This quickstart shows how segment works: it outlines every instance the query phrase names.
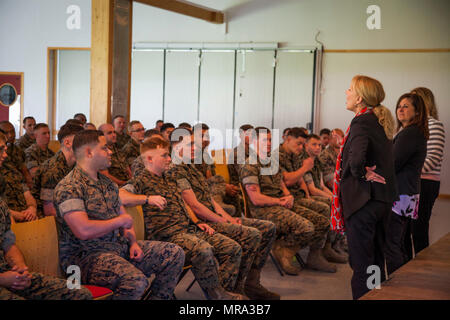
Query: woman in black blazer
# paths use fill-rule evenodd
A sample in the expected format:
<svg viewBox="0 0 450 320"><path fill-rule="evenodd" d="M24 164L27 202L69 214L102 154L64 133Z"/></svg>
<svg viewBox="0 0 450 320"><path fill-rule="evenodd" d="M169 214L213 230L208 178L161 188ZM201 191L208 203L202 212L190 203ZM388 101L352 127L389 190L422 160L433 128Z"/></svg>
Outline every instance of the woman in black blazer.
<svg viewBox="0 0 450 320"><path fill-rule="evenodd" d="M384 280L384 239L387 222L396 194L392 138L394 121L390 111L381 104L385 96L381 83L375 79L359 75L353 78L350 87L346 92L346 108L356 114L345 136L339 157L335 174L335 184L333 194L332 219L332 229L343 229L345 224L349 253L349 261L353 271L353 276L351 282L353 298L357 299L374 287L367 286L368 277L373 275L373 271L368 273L368 267L374 265L378 266L379 283Z"/></svg>
<svg viewBox="0 0 450 320"><path fill-rule="evenodd" d="M411 231L412 221L417 219L418 215L420 188L420 178L427 151L427 140L429 136L427 115L425 105L421 97L416 94L408 93L403 95L398 99L396 107L397 127L397 134L394 139L394 160L396 177L399 195L399 199L393 205L388 231L386 235L386 246L385 254L387 262L387 266L389 274L393 272L413 257L411 240L412 236Z"/></svg>

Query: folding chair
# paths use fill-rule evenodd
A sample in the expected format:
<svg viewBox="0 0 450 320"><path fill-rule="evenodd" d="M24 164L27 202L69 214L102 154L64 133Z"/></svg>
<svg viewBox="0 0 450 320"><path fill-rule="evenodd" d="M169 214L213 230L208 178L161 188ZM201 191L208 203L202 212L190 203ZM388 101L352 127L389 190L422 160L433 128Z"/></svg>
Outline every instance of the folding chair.
<svg viewBox="0 0 450 320"><path fill-rule="evenodd" d="M250 218L252 218L250 211L249 202L248 196L242 184L240 183L239 185L242 195L244 203L244 213L245 217ZM271 250L271 253L270 251L269 256L277 269L281 276L284 276L284 273L279 264L274 257Z"/></svg>
<svg viewBox="0 0 450 320"><path fill-rule="evenodd" d="M16 236L16 245L22 253L30 270L36 272L60 278L64 278L63 274L60 269L59 262L58 238L56 225L54 216L48 216L34 221L19 223L12 223L11 228ZM88 285L84 285L91 293L95 300L104 300L108 298L113 294L112 290L103 287Z"/></svg>
<svg viewBox="0 0 450 320"><path fill-rule="evenodd" d="M222 176L224 179L226 183L230 183L230 177L228 167L226 163L227 157L226 159L227 151L229 150L223 149L221 150L212 150L212 156L215 163L215 168L216 174Z"/></svg>

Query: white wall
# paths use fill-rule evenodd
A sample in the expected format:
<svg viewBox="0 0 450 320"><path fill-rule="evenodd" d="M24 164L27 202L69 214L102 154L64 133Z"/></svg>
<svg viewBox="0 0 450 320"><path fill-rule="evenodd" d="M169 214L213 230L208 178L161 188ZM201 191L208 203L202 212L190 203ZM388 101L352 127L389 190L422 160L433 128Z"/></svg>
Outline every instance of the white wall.
<svg viewBox="0 0 450 320"><path fill-rule="evenodd" d="M24 116L34 115L37 122L47 122L47 47L90 47L91 31L91 0L0 0L0 28L8 39L0 51L0 71L19 72L24 72ZM81 22L79 30L69 30L66 26L66 20L70 15L66 13L67 7L71 5L78 5L81 10Z"/></svg>
<svg viewBox="0 0 450 320"><path fill-rule="evenodd" d="M56 105L56 129L59 129L67 120L71 118L77 113L82 113L89 117L90 101L90 50L58 50L58 67Z"/></svg>

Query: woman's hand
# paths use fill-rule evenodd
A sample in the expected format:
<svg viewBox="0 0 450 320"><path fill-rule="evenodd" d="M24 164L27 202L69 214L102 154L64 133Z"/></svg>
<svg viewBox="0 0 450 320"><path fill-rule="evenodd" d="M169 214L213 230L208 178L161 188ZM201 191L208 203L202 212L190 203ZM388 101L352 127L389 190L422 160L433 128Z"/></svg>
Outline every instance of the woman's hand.
<svg viewBox="0 0 450 320"><path fill-rule="evenodd" d="M365 174L366 181L372 182L376 182L384 184L386 184L385 178L381 176L374 172L374 171L376 168L375 164L373 167L365 167L366 171L366 176Z"/></svg>

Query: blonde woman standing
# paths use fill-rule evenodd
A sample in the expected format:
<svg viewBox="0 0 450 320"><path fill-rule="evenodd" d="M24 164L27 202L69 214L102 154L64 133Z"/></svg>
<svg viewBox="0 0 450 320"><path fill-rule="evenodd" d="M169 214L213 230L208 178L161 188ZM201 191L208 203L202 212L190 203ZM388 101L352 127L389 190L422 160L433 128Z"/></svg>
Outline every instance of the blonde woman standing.
<svg viewBox="0 0 450 320"><path fill-rule="evenodd" d="M394 120L388 109L381 105L385 95L383 87L378 80L357 74L352 80L349 88L346 92L346 109L356 113L345 135L337 161L334 182L331 221L332 229L346 232L349 252L349 262L353 272L351 283L353 299L357 299L369 291L367 280L370 275L367 271L368 266L377 265L381 273L380 282L384 280L385 261L384 256L385 232L393 203L397 196L394 168L393 148L392 139L394 127Z"/></svg>

